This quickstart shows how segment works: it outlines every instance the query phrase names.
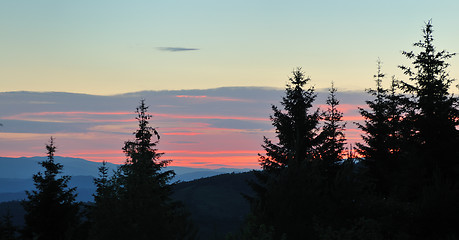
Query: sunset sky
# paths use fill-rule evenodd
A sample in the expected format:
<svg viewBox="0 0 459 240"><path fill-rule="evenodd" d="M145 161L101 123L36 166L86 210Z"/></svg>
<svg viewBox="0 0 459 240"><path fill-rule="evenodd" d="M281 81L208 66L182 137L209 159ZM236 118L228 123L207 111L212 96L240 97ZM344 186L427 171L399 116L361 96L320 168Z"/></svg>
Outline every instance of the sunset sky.
<svg viewBox="0 0 459 240"><path fill-rule="evenodd" d="M238 96L233 92L218 92L213 95L208 92L158 92L165 100L154 94L147 94L146 100L155 116L154 125L164 130L164 149L180 164L188 166L214 167L220 164L212 159L228 159L221 166L255 167L263 135L274 136L269 122L270 104L278 104L282 91L292 70L301 66L317 89L326 89L333 80L339 91L361 92L372 86L378 57L383 61L383 73L405 79L397 65L410 63L401 55L401 50L415 50L411 45L421 39L424 23L432 18L436 47L459 53L459 0L435 1L414 0L400 1L391 0L383 1L245 1L118 1L112 0L50 1L0 0L0 75L1 83L0 121L4 126L0 128L0 156L26 156L43 155L43 145L51 135L56 135L63 155L85 158L96 161L109 157L114 161L122 161L121 146L135 128L132 114L141 95L115 95L143 91L206 89L237 86L244 87L256 86L277 89L275 96ZM56 96L44 101L42 96L34 95L24 100L19 100L6 93L14 91L61 92L92 94L64 104L65 96ZM358 94L361 102L342 98L350 118L355 118L355 108L363 104L364 99ZM459 79L459 56L451 59L450 76ZM97 146L96 134L104 136L107 141ZM93 109L90 99L104 102ZM109 119L113 124L99 123ZM349 126L351 132L356 126Z"/></svg>
<svg viewBox="0 0 459 240"><path fill-rule="evenodd" d="M380 57L388 74L401 76L401 72L395 67L407 62L399 52L413 49L412 44L420 39L424 22L433 19L437 47L454 52L459 51L459 17L457 13L459 2L455 0L433 1L420 0L354 1L250 1L244 0L222 1L149 1L85 0L77 1L43 0L38 1L22 0L4 1L0 3L0 57L2 86L1 91L29 90L34 91L59 91L98 94L112 94L146 90L183 89L200 89L227 86L260 86L283 87L288 75L294 67L301 66L313 79L317 87L328 87L332 79L340 89L363 89L372 85L368 78L374 74L376 58ZM458 58L452 60L451 74L458 78Z"/></svg>

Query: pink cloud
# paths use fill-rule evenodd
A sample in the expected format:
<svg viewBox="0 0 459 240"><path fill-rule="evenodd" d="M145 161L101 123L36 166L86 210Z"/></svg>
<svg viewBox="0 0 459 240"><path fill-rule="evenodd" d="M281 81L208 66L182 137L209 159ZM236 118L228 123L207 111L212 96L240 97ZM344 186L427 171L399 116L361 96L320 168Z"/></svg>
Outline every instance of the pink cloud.
<svg viewBox="0 0 459 240"><path fill-rule="evenodd" d="M259 169L260 167L258 163L258 155L252 156L236 156L216 157L212 156L206 157L182 157L176 156L170 166L200 167L213 168L213 169L223 167L246 168L250 168ZM194 164L199 163L201 164Z"/></svg>
<svg viewBox="0 0 459 240"><path fill-rule="evenodd" d="M193 132L166 132L161 134L166 135L172 135L187 136L192 136L204 134L205 133Z"/></svg>
<svg viewBox="0 0 459 240"><path fill-rule="evenodd" d="M152 126L159 126L161 140L158 146L160 152L166 153L163 159L172 159L175 166L187 166L217 168L217 166L259 168L257 153L263 153L261 146L264 135L274 140L275 134L274 129L245 129L226 127L215 127L205 120L237 120L257 122L270 122L269 118L249 115L237 115L164 113L153 112ZM13 120L74 122L83 123L96 123L84 132L32 133L0 133L0 142L2 149L2 156L45 156L44 145L51 135L57 138L58 150L58 155L82 158L98 162L105 160L114 163L125 163L125 157L121 149L125 141L133 138L132 133L136 128L135 112L118 111L108 112L74 111L45 111L41 112L23 113L3 117L3 119ZM342 104L340 110L344 112L343 121L363 121L362 117L358 114L357 105L347 104ZM360 140L361 131L349 124L346 134L349 143L354 144ZM177 95L178 98L216 100L215 97L199 96ZM181 141L191 143L179 145L172 143Z"/></svg>
<svg viewBox="0 0 459 240"><path fill-rule="evenodd" d="M345 121L361 121L365 119L360 115L356 115L354 116L343 116L342 120Z"/></svg>
<svg viewBox="0 0 459 240"><path fill-rule="evenodd" d="M235 150L231 151L226 150L216 151L186 151L182 150L180 151L168 151L169 154L176 154L195 155L255 155L255 156L260 152L258 151L245 151Z"/></svg>
<svg viewBox="0 0 459 240"><path fill-rule="evenodd" d="M176 95L177 98L187 98L200 99L207 98L207 96L203 95L199 96L185 95Z"/></svg>
<svg viewBox="0 0 459 240"><path fill-rule="evenodd" d="M210 119L231 120L239 120L260 121L270 121L269 118L253 117L242 116L228 115L229 116L221 115L189 115L173 114L157 113L153 113L151 114L155 117L163 118L178 119Z"/></svg>
<svg viewBox="0 0 459 240"><path fill-rule="evenodd" d="M337 107L337 109L345 114L351 112L358 112L359 107L363 107L362 105L358 104L339 104ZM324 111L329 108L329 106L325 104L321 104L316 106L323 110L325 110Z"/></svg>

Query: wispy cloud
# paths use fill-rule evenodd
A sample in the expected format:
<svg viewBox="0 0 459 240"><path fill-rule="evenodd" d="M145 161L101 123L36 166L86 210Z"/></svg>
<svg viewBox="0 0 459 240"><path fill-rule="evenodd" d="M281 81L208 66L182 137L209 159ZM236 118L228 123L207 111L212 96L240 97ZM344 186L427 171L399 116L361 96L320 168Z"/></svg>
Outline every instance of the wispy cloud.
<svg viewBox="0 0 459 240"><path fill-rule="evenodd" d="M134 122L138 120L132 119L133 113L129 112L88 112L76 111L62 112L36 112L22 113L10 116L3 117L0 119L12 120L35 121L62 122L74 122L78 121L91 122ZM259 121L269 121L269 119L265 117L249 117L245 116L223 115L210 115L202 114L198 115L184 114L173 114L154 112L150 112L155 118L178 119L231 119L236 120ZM112 117L119 116L123 119L92 119L96 116L105 116Z"/></svg>
<svg viewBox="0 0 459 240"><path fill-rule="evenodd" d="M193 141L172 141L167 143L174 144L199 144L199 142Z"/></svg>
<svg viewBox="0 0 459 240"><path fill-rule="evenodd" d="M261 144L264 136L275 140L276 133L268 116L272 114L270 104L279 105L283 91L264 88L244 88L225 88L202 90L149 91L115 96L96 96L75 94L49 93L30 93L0 94L0 121L4 126L0 128L0 151L3 156L32 156L43 155L44 142L51 136L56 137L60 156L79 157L94 161L107 161L115 163L123 163L127 159L121 150L124 141L134 138L133 131L137 129L134 108L142 96L151 106L148 113L154 116L150 123L157 128L161 137L159 151L166 153L165 159L172 159L175 166L187 166L215 168L219 166L259 168L257 153L264 153ZM360 142L362 133L354 123L364 121L358 111L358 107L364 107L364 94L343 92L338 98L342 101L338 109L344 113L343 120L347 122L346 137L350 143ZM325 110L328 92L319 92L315 107Z"/></svg>
<svg viewBox="0 0 459 240"><path fill-rule="evenodd" d="M177 52L186 51L192 51L201 50L197 48L192 48L176 47L158 47L157 49L161 51Z"/></svg>
<svg viewBox="0 0 459 240"><path fill-rule="evenodd" d="M200 135L204 133L192 132L166 132L162 134L167 135L171 136L169 135L185 136L191 136Z"/></svg>
<svg viewBox="0 0 459 240"><path fill-rule="evenodd" d="M178 119L230 119L237 120L258 121L262 121L260 122L270 121L268 118L264 117L250 117L244 116L224 115L204 115L206 114L198 115L188 115L174 114L158 113L154 113L153 111L152 115L155 117L159 118Z"/></svg>
<svg viewBox="0 0 459 240"><path fill-rule="evenodd" d="M134 114L130 112L100 112L78 111L70 111L66 112L58 111L53 112L25 112L9 116L3 117L1 119L12 120L18 120L36 122L66 122L70 123L81 122L132 122L137 120L130 118ZM111 119L96 119L104 116ZM112 119L117 117L122 119Z"/></svg>
<svg viewBox="0 0 459 240"><path fill-rule="evenodd" d="M176 95L177 98L194 99L202 100L217 101L221 101L238 102L248 102L251 100L233 98L223 97L218 97L202 95Z"/></svg>

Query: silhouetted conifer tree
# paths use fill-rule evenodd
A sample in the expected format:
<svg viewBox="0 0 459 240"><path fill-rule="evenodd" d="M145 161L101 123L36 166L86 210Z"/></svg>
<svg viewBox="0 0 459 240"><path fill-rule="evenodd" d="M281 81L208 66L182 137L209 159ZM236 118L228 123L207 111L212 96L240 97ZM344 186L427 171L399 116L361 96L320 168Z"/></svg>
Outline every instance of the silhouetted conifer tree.
<svg viewBox="0 0 459 240"><path fill-rule="evenodd" d="M316 138L318 130L318 125L320 116L319 109L310 113L309 112L316 97L313 86L305 90L305 86L311 79L305 77L300 67L293 72L293 77L289 79L289 83L286 88L285 95L281 103L285 110L281 110L273 104L272 109L274 113L270 118L274 127L276 128L278 143L273 143L269 138L264 138L264 144L262 145L266 152L266 155L260 155L259 161L264 170L273 171L281 169L286 167L294 162L300 163L314 158L315 148L317 144Z"/></svg>
<svg viewBox="0 0 459 240"><path fill-rule="evenodd" d="M409 78L409 81L403 81L401 88L408 94L412 94L414 103L416 110L412 115L414 129L413 133L417 141L419 154L417 164L422 166L421 170L425 178L430 179L435 171L439 171L450 179L455 178L454 182L459 180L459 147L459 130L457 127L459 123L459 116L458 99L448 92L454 80L450 78L447 69L449 65L446 61L455 55L443 50L438 52L433 44L433 31L431 21L429 21L423 30L424 35L422 40L413 45L421 50L417 53L404 51L402 54L412 61L413 67L399 66Z"/></svg>
<svg viewBox="0 0 459 240"><path fill-rule="evenodd" d="M326 103L327 103L327 110L322 112L321 116L323 120L322 132L320 133L318 137L320 144L317 151L320 157L324 169L329 178L334 178L342 161L343 157L344 145L346 144L346 140L344 132L345 130L345 123L343 123L343 113L338 109L339 101L336 97L336 92L337 90L332 83Z"/></svg>
<svg viewBox="0 0 459 240"><path fill-rule="evenodd" d="M76 194L75 192L76 188L68 188L68 182L71 176L57 176L62 173L63 165L54 161L54 154L56 150L53 137L46 146L48 159L39 163L45 168L44 173L40 172L33 176L34 183L36 190L26 192L28 198L21 203L26 211L24 233L23 239L40 239L47 240L54 239L58 240L63 239L71 239L75 235L74 231L79 221L79 205L75 200Z"/></svg>
<svg viewBox="0 0 459 240"><path fill-rule="evenodd" d="M381 63L378 59L378 70L375 76L376 88L367 90L368 94L372 95L375 99L366 101L369 109L359 108L360 113L365 119L364 124L357 124L360 129L365 133L362 136L364 143L357 143L358 149L360 153L364 158L361 160L367 169L368 175L375 184L377 189L382 193L387 195L395 183L400 180L395 178L399 163L396 162L398 157L400 157L401 148L406 147L403 142L405 133L404 129L410 130L411 126L406 122L402 123L406 114L407 106L403 104L405 98L397 93L397 82L393 76L390 89L385 89L382 85L382 81L385 76L381 71Z"/></svg>
<svg viewBox="0 0 459 240"><path fill-rule="evenodd" d="M401 238L410 239L454 239L458 237L458 219L459 214L458 161L458 113L457 98L448 93L452 81L445 70L449 65L446 61L454 55L444 51L437 52L433 46L432 27L430 20L423 29L424 35L423 40L413 45L421 49L420 53L402 52L408 59L412 60L413 67L400 67L409 78L409 81L397 82L393 77L391 89L384 89L381 85L382 76L378 66L377 89L368 91L375 99L367 102L369 110L359 109L366 122L359 126L365 133L363 137L365 144L359 144L360 152L364 157L363 162L368 176L374 181L377 191L367 202L372 208L365 211L379 224L387 239ZM396 90L402 90L403 94L397 94Z"/></svg>
<svg viewBox="0 0 459 240"><path fill-rule="evenodd" d="M99 168L99 177L93 180L96 186L96 192L94 195L94 205L90 207L89 211L90 229L90 235L92 239L118 239L117 231L112 230L117 227L121 227L123 224L121 216L119 216L118 211L113 210L118 208L120 204L115 182L116 178L109 175L105 160Z"/></svg>
<svg viewBox="0 0 459 240"><path fill-rule="evenodd" d="M14 240L18 238L16 238L17 228L13 225L12 220L12 216L9 210L0 220L0 240Z"/></svg>
<svg viewBox="0 0 459 240"><path fill-rule="evenodd" d="M413 216L410 233L417 238L432 239L455 239L459 237L459 217L459 147L459 103L458 98L449 93L451 85L454 80L449 77L447 69L450 65L446 61L455 55L443 50L438 52L433 44L433 31L431 21L428 21L423 31L424 35L422 40L413 45L421 50L417 53L404 51L403 55L412 61L412 67L399 66L409 78L408 82L403 80L401 87L405 93L412 95L411 103L414 107L414 111L410 112L408 116L412 126L411 138L412 150L407 158L407 166L404 173L407 177L407 189L412 189L410 194L404 198L416 207Z"/></svg>
<svg viewBox="0 0 459 240"><path fill-rule="evenodd" d="M353 196L352 182L353 163L345 164L338 164L339 155L343 147L341 115L337 109L338 102L334 94L336 90L333 86L328 102L331 106L330 110L325 114L327 121L325 130L322 135L318 137L318 130L320 115L319 109L311 112L312 104L315 99L314 88L304 88L310 78L304 78L304 73L296 69L286 89L286 96L282 99L283 111L273 106L274 114L271 119L276 129L278 143L274 143L265 137L263 146L266 151L266 155L260 155L260 163L264 171L257 173L258 183L250 183L258 196L250 198L252 208L250 217L242 234L242 239L318 239L323 231L331 226L338 228L349 226L351 220L343 221L343 219L351 218L354 214L352 210L356 202ZM324 164L328 160L330 165ZM326 160L320 158L327 156Z"/></svg>
<svg viewBox="0 0 459 240"><path fill-rule="evenodd" d="M113 226L109 227L110 231L99 232L97 228L92 232L97 239L110 239L114 236L118 239L182 239L193 238L195 232L182 206L178 202L173 202L170 198L171 191L169 183L175 173L170 170L163 170L172 160L160 160L162 154L155 148L160 138L157 130L149 125L150 115L146 113L148 108L143 99L136 111L139 128L134 132L135 140L125 142L123 149L127 157L127 161L109 181L104 166L99 169L101 176L96 180L97 190L95 197L96 205L93 211L97 218L97 226L105 226L103 215L113 206L112 212L105 217Z"/></svg>

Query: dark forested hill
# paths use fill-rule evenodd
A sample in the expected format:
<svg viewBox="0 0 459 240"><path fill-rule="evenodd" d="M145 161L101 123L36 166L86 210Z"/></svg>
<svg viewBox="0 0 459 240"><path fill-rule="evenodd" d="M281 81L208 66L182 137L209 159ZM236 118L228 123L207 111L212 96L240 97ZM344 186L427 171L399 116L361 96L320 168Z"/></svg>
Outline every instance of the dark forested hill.
<svg viewBox="0 0 459 240"><path fill-rule="evenodd" d="M191 214L195 224L199 229L199 235L200 239L220 239L229 233L238 231L240 226L243 222L247 213L249 212L249 204L242 194L252 195L252 191L246 182L255 178L253 172L246 172L242 173L233 173L223 174L206 178L203 178L188 182L183 182L173 185L174 194L172 196L174 200L182 201ZM24 223L23 219L24 211L19 201L11 201L9 202L0 202L0 217L4 215L9 211L13 218L13 223L20 226Z"/></svg>
<svg viewBox="0 0 459 240"><path fill-rule="evenodd" d="M244 220L246 215L249 211L249 204L242 194L251 195L252 191L246 182L255 178L253 172L240 173L224 174L183 183L177 184L174 188L173 198L183 202L191 212L193 220L200 230L199 235L201 239L220 239L225 235L231 232L237 231Z"/></svg>

